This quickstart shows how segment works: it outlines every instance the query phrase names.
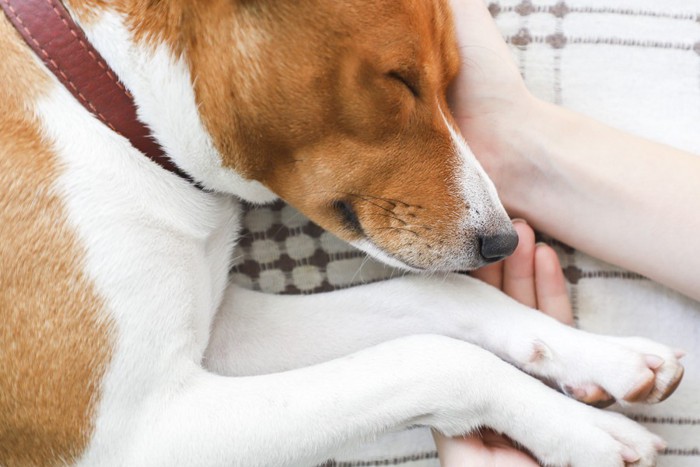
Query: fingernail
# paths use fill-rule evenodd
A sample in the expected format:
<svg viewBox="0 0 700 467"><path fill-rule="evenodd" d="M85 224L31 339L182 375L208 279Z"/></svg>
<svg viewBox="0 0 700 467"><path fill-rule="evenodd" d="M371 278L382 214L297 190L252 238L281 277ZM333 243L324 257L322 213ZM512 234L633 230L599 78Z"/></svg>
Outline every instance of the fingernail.
<svg viewBox="0 0 700 467"><path fill-rule="evenodd" d="M527 221L525 219L519 218L514 218L513 220L512 218L512 223L519 223L526 224L527 226Z"/></svg>
<svg viewBox="0 0 700 467"><path fill-rule="evenodd" d="M649 368L655 370L661 367L665 362L665 360L658 356L654 355L646 355L645 358L646 363Z"/></svg>
<svg viewBox="0 0 700 467"><path fill-rule="evenodd" d="M621 454L625 462L632 463L636 462L641 459L639 455L635 450L625 445L621 451Z"/></svg>
<svg viewBox="0 0 700 467"><path fill-rule="evenodd" d="M674 352L674 354L677 359L681 359L687 355L687 353L685 350L681 349L675 349Z"/></svg>

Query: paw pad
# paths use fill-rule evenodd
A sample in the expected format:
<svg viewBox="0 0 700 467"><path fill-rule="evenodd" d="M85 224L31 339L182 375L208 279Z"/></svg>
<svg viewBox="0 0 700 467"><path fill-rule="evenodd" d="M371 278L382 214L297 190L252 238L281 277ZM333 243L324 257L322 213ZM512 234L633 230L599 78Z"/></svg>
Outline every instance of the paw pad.
<svg viewBox="0 0 700 467"><path fill-rule="evenodd" d="M583 403L599 408L604 408L613 404L615 400L608 392L598 385L594 384L589 384L581 386L573 386L569 385L565 386L564 390L566 394Z"/></svg>

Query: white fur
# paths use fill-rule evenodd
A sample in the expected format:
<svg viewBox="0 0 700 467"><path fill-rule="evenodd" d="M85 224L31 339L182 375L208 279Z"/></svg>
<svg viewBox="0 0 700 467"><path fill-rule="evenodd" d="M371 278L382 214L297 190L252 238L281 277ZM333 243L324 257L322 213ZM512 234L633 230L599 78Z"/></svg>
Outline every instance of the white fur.
<svg viewBox="0 0 700 467"><path fill-rule="evenodd" d="M411 277L314 297L269 297L227 286L228 263L239 225L239 204L228 195L201 192L154 164L88 114L57 82L35 110L65 169L54 189L60 195L86 253L85 272L105 302L106 318L113 322L113 356L102 385L94 431L81 465L194 465L263 466L308 465L324 460L339 446L417 423L430 425L448 434L461 434L485 424L510 435L551 465L618 467L623 443L637 450L645 466L654 462L653 436L626 418L589 408L560 395L502 360L564 384L601 383L615 396L622 397L645 371L643 354L656 353L666 360L659 386L678 368L670 350L649 342L605 339L570 329L518 304L483 283L452 274L443 280ZM161 46L153 53L134 44L117 16L107 13L86 32L135 95L141 114L179 165L207 185L257 202L273 198L265 189L223 168L197 116L187 69ZM534 345L546 346L552 358L532 360ZM480 170L465 156L465 166L475 174ZM204 370L202 361L221 375Z"/></svg>
<svg viewBox="0 0 700 467"><path fill-rule="evenodd" d="M419 270L390 255L379 248L369 239L361 239L351 243L353 246L361 250L375 258L392 267L414 272Z"/></svg>
<svg viewBox="0 0 700 467"><path fill-rule="evenodd" d="M210 320L217 310L226 281L230 255L238 227L237 204L230 196L203 193L157 166L85 112L66 90L57 85L48 98L38 103L37 112L65 167L65 172L55 187L64 198L69 218L86 250L85 272L95 284L98 292L105 300L110 319L116 324L114 356L104 381L96 432L90 449L85 456L86 465L108 465L115 454L125 452L145 422L138 412L153 395L150 391L167 391L162 384L183 379L190 370L163 356L187 355L190 361L197 361L207 345ZM195 309L199 319L191 319Z"/></svg>
<svg viewBox="0 0 700 467"><path fill-rule="evenodd" d="M494 185L459 132L452 126L446 117L444 111L440 107L440 114L451 135L456 153L458 154L461 166L456 174L462 188L461 195L465 200L469 200L469 215L463 222L463 228L468 229L473 229L484 234L494 234L511 227L509 218L499 198Z"/></svg>

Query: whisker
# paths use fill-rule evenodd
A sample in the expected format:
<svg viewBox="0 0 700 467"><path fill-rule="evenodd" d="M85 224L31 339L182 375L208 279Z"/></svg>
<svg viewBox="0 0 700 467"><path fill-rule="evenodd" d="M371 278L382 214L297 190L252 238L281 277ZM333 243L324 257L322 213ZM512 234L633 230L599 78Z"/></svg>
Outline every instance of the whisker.
<svg viewBox="0 0 700 467"><path fill-rule="evenodd" d="M398 227L380 227L382 228L377 228L373 230L396 230L409 232L417 237L421 236L416 232L412 230L406 228Z"/></svg>
<svg viewBox="0 0 700 467"><path fill-rule="evenodd" d="M409 225L409 223L395 215L391 215L378 213L370 213L366 215L369 216L377 216L390 218L396 220L400 222L404 225Z"/></svg>
<svg viewBox="0 0 700 467"><path fill-rule="evenodd" d="M447 279L447 277L448 277L450 273L449 271L445 271L444 274L442 281L443 284Z"/></svg>
<svg viewBox="0 0 700 467"><path fill-rule="evenodd" d="M365 255L359 267L352 277L350 282L353 283L358 274L360 273L366 263L370 258L369 254L365 253ZM362 280L361 277L360 280Z"/></svg>
<svg viewBox="0 0 700 467"><path fill-rule="evenodd" d="M398 199L387 198L368 194L360 194L351 192L347 192L338 190L334 191L326 190L318 190L320 191L310 192L310 194L339 194L358 198L377 207L391 212L391 210L383 206L376 204L371 200L376 200L384 202L394 208L399 204L405 207L413 207L419 209L425 209L423 206L410 204Z"/></svg>
<svg viewBox="0 0 700 467"><path fill-rule="evenodd" d="M408 206L406 203L399 200L395 200L372 195L368 195L364 194L366 195L357 195L355 196L360 196L366 198L382 201L386 203L395 208L398 204L405 205L403 206Z"/></svg>
<svg viewBox="0 0 700 467"><path fill-rule="evenodd" d="M424 209L424 207L419 205L413 205L404 201L398 199L388 198L367 194L360 194L349 192L344 192L338 191L337 193L353 196L359 197L367 201L366 197L367 198L378 200L385 202L395 208L397 204L403 205L405 207L412 207L420 209Z"/></svg>
<svg viewBox="0 0 700 467"><path fill-rule="evenodd" d="M278 228L272 236L273 238L278 236L277 235L285 228L289 228L282 222L280 222L280 226ZM302 212L296 211L296 213L289 219L287 220L291 221L295 220L303 216ZM308 220L312 223L313 221Z"/></svg>
<svg viewBox="0 0 700 467"><path fill-rule="evenodd" d="M380 200L390 203L400 204L406 207L421 207L419 206L415 206L398 199L386 198L373 195L372 195L371 195L366 194L361 196L364 196Z"/></svg>
<svg viewBox="0 0 700 467"><path fill-rule="evenodd" d="M376 203L359 195L353 194L348 193L348 195L354 196L360 199L365 202L385 211L393 214L393 210ZM396 205L392 205L393 208Z"/></svg>
<svg viewBox="0 0 700 467"><path fill-rule="evenodd" d="M245 257L245 254L242 254L231 258L230 262L232 263L232 264L241 259Z"/></svg>
<svg viewBox="0 0 700 467"><path fill-rule="evenodd" d="M374 213L370 213L365 216L375 216L386 217L397 220L403 224L404 226L408 226L417 228L421 228L427 231L433 231L432 227L425 224L418 224L410 223L398 217L382 214ZM398 227L393 227L389 226L388 228L400 228Z"/></svg>

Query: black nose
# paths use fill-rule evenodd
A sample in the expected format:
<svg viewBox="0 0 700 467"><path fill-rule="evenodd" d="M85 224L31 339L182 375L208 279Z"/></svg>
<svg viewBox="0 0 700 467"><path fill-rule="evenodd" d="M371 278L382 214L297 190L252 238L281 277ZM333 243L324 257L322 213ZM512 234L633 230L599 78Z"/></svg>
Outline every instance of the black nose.
<svg viewBox="0 0 700 467"><path fill-rule="evenodd" d="M518 244L518 235L514 229L510 229L509 231L495 235L483 236L480 237L480 251L483 258L489 262L495 262L505 258L514 252Z"/></svg>

